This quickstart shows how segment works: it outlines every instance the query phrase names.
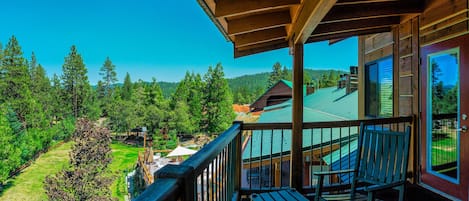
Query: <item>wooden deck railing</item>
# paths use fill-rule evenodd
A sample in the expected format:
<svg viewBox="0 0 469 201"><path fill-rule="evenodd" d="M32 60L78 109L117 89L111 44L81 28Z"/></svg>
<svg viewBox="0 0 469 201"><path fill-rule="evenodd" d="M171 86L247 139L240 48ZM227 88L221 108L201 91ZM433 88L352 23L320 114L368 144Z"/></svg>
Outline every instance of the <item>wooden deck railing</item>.
<svg viewBox="0 0 469 201"><path fill-rule="evenodd" d="M143 174L144 179L147 185L152 184L154 181L153 175L151 173L148 166L145 163L144 157L144 153L143 152L139 152L138 155L138 162L140 167L142 168Z"/></svg>
<svg viewBox="0 0 469 201"><path fill-rule="evenodd" d="M136 200L206 200L237 200L254 192L271 191L290 186L289 182L290 168L290 149L288 141L291 140L291 123L247 123L235 122L230 128L191 157L179 165L167 165L155 174L155 182L139 196ZM332 162L336 162L339 167L352 167L352 163L331 158L332 156L341 158L353 152L353 143L357 136L359 126L361 122L376 129L400 130L413 123L413 117L399 117L382 119L303 123L303 164L294 164L303 166L303 192L314 192L315 180L310 172L323 168L332 168ZM347 185L347 175L338 175L337 178L331 178L331 182L342 186ZM243 137L246 143L242 145Z"/></svg>
<svg viewBox="0 0 469 201"><path fill-rule="evenodd" d="M139 196L136 200L174 200L178 199L187 200L236 200L239 194L241 167L241 122L235 122L230 128L200 150L195 154L179 165L167 165L158 171L155 176L155 182Z"/></svg>

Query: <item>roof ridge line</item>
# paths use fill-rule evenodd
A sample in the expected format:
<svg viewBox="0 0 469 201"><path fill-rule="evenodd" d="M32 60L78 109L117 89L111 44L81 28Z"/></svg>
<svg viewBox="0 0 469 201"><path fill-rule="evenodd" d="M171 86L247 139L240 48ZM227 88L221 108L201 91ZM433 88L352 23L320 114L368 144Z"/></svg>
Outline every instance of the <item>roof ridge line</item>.
<svg viewBox="0 0 469 201"><path fill-rule="evenodd" d="M319 110L307 107L304 107L304 108L314 111L325 114L326 115L327 115L338 118L342 120L350 120L350 119L340 116L326 112Z"/></svg>

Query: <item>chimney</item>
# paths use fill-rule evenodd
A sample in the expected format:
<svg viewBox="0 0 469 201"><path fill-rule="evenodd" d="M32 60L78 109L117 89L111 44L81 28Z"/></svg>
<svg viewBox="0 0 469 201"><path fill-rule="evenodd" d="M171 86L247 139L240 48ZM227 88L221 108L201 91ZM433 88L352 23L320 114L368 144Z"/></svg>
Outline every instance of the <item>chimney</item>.
<svg viewBox="0 0 469 201"><path fill-rule="evenodd" d="M346 94L352 93L358 89L358 67L356 66L350 66L350 74L346 76Z"/></svg>
<svg viewBox="0 0 469 201"><path fill-rule="evenodd" d="M312 82L308 82L307 84L306 82L306 95L309 95L314 93L315 91L315 87L313 83Z"/></svg>

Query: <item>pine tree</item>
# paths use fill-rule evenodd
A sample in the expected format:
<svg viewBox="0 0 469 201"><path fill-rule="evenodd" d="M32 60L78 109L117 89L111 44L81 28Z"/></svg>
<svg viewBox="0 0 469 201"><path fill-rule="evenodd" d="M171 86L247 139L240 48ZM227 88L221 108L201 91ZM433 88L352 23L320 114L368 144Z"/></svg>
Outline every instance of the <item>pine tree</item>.
<svg viewBox="0 0 469 201"><path fill-rule="evenodd" d="M28 116L28 123L33 127L39 128L43 128L47 127L52 120L53 113L52 115L51 101L52 101L50 93L51 89L50 81L46 74L45 70L41 64L37 64L36 56L35 56L34 51L31 56L30 68L30 75L31 79L30 90L31 90L34 102L33 103L32 112Z"/></svg>
<svg viewBox="0 0 469 201"><path fill-rule="evenodd" d="M272 71L269 76L268 83L268 88L272 87L275 84L282 79L283 74L281 64L278 62L277 62L273 65L272 70Z"/></svg>
<svg viewBox="0 0 469 201"><path fill-rule="evenodd" d="M86 104L89 104L90 92L91 89L89 83L87 75L87 69L86 69L81 56L77 51L76 47L73 45L70 50L69 56L65 57L65 61L63 65L63 73L62 78L63 84L65 102L68 106L68 108L71 112L75 118L80 117L86 114Z"/></svg>
<svg viewBox="0 0 469 201"><path fill-rule="evenodd" d="M288 70L286 66L284 66L282 72L281 80L282 79L291 81L292 79L292 77Z"/></svg>
<svg viewBox="0 0 469 201"><path fill-rule="evenodd" d="M12 36L9 41L3 53L2 64L2 77L3 83L1 84L2 88L0 91L2 92L1 97L1 101L9 103L12 108L17 114L20 120L24 122L26 119L26 115L31 112L32 99L31 92L29 88L31 81L26 60L23 56L21 48L15 36Z"/></svg>
<svg viewBox="0 0 469 201"><path fill-rule="evenodd" d="M5 77L5 69L3 65L3 47L1 43L0 44L0 94L3 94L3 90L7 89L6 88ZM1 104L4 100L1 96L0 98L0 102Z"/></svg>
<svg viewBox="0 0 469 201"><path fill-rule="evenodd" d="M5 105L0 105L0 145L1 149L0 154L0 192L3 185L9 176L10 172L18 167L20 163L20 155L21 151L15 142L16 137L13 130L10 126L10 123L6 116Z"/></svg>
<svg viewBox="0 0 469 201"><path fill-rule="evenodd" d="M177 133L190 134L192 134L196 129L197 125L192 124L189 114L189 108L185 101L178 101L175 108L170 121L171 125L170 129L173 129L177 131Z"/></svg>
<svg viewBox="0 0 469 201"><path fill-rule="evenodd" d="M77 127L74 136L74 142L70 156L70 167L61 171L55 175L46 177L44 188L50 200L112 200L110 188L112 181L108 176L109 172L108 167L112 160L110 144L111 140L110 132L106 129L96 127L93 122L82 119L77 122Z"/></svg>
<svg viewBox="0 0 469 201"><path fill-rule="evenodd" d="M177 103L182 101L188 103L188 102L190 99L190 94L192 89L193 75L188 72L190 71L186 71L186 73L184 79L180 81L177 87L175 92L172 95L171 99L170 106L172 110L176 109L176 105Z"/></svg>
<svg viewBox="0 0 469 201"><path fill-rule="evenodd" d="M169 111L168 110L167 104L163 96L161 88L156 80L156 78L152 78L152 82L148 85L145 86L145 108L146 106L145 113L145 119L144 121L150 133L155 133L158 128L160 124L165 118L165 111Z"/></svg>
<svg viewBox="0 0 469 201"><path fill-rule="evenodd" d="M107 116L110 108L110 99L112 95L113 86L117 80L117 74L115 70L116 67L112 62L109 57L107 57L103 65L100 69L99 75L103 76L102 77L102 82L101 79L98 83L99 90L97 94L97 101L100 102L100 107L102 110L104 116Z"/></svg>
<svg viewBox="0 0 469 201"><path fill-rule="evenodd" d="M51 111L52 116L53 114L53 119L58 120L64 119L66 116L66 107L64 101L64 94L59 76L58 77L55 73L52 78L52 84L50 93L51 97L51 107L50 105Z"/></svg>
<svg viewBox="0 0 469 201"><path fill-rule="evenodd" d="M104 92L106 97L109 98L111 93L112 86L116 81L117 83L117 74L115 70L116 67L112 62L108 56L100 70L100 73L98 73L102 76L103 82Z"/></svg>
<svg viewBox="0 0 469 201"><path fill-rule="evenodd" d="M123 100L130 100L132 96L132 84L130 76L128 72L127 72L125 77L121 93L121 96Z"/></svg>
<svg viewBox="0 0 469 201"><path fill-rule="evenodd" d="M203 102L204 116L204 127L206 131L210 134L220 132L228 128L234 119L235 115L232 109L233 100L232 95L227 82L224 78L223 67L219 62L215 68L209 67L207 74L204 77L206 84L204 92L205 97Z"/></svg>

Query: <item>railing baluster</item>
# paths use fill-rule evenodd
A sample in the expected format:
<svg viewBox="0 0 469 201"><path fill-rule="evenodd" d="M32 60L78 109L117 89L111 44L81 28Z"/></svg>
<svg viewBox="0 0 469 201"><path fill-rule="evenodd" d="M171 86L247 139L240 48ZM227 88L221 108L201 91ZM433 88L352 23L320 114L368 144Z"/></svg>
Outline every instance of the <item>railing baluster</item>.
<svg viewBox="0 0 469 201"><path fill-rule="evenodd" d="M342 168L342 159L341 161L342 155L342 150L341 145L348 145L350 148L350 141L349 141L346 143L342 142L342 127L339 127L339 149L338 147L339 151L339 167ZM338 176L339 184L342 184L341 175L339 174ZM332 163L329 165L332 166Z"/></svg>
<svg viewBox="0 0 469 201"><path fill-rule="evenodd" d="M280 187L284 186L283 185L283 174L282 176L283 172L282 170L283 166L283 146L284 142L283 144L284 136L284 129L281 129L281 137L280 144L281 142L280 149L280 163L279 161L280 167L279 166L280 170Z"/></svg>
<svg viewBox="0 0 469 201"><path fill-rule="evenodd" d="M312 172L313 168L313 161L314 157L313 152L314 152L313 139L314 138L313 133L314 129L311 129L310 136L310 166L309 170L310 168L310 174L309 172L310 178L310 185L312 189L313 183L313 176Z"/></svg>
<svg viewBox="0 0 469 201"><path fill-rule="evenodd" d="M250 149L249 166L249 171L248 169L249 177L249 189L252 189L252 169L253 171L252 166L252 152L253 148L252 150L253 144L254 132L252 132L251 134L250 143L251 141L250 145Z"/></svg>
<svg viewBox="0 0 469 201"><path fill-rule="evenodd" d="M270 139L271 143L270 144L270 160L269 177L270 181L269 182L270 189L272 189L272 180L273 182L272 176L272 172L273 168L272 164L273 165L272 161L273 145L274 141L273 140L273 136L274 130L271 130L271 134Z"/></svg>
<svg viewBox="0 0 469 201"><path fill-rule="evenodd" d="M211 192L210 183L210 167L207 167L205 171L206 171L205 175L206 179L205 177L206 180L205 182L206 184L206 188L205 186L206 190L205 192L206 194L206 200L210 200L210 190Z"/></svg>
<svg viewBox="0 0 469 201"><path fill-rule="evenodd" d="M259 171L258 170L259 176L259 188L262 188L263 184L262 186L263 181L262 178L263 178L262 169L262 160L263 146L264 134L264 130L261 130L261 135L260 146L259 163L259 167L258 165Z"/></svg>
<svg viewBox="0 0 469 201"><path fill-rule="evenodd" d="M323 128L320 128L320 146L321 144L320 149L320 160L319 162L321 171L325 171L323 169L323 145L322 147L323 143Z"/></svg>

